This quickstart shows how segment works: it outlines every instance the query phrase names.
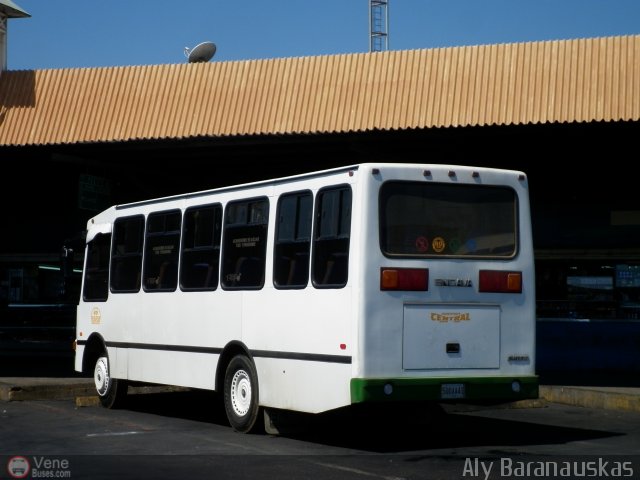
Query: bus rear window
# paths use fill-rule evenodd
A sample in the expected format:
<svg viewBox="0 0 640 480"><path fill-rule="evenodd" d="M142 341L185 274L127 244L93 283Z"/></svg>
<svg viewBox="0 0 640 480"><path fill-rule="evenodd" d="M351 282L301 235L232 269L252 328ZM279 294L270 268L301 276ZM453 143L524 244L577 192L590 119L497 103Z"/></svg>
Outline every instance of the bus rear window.
<svg viewBox="0 0 640 480"><path fill-rule="evenodd" d="M461 184L453 185L447 184L395 181L389 181L382 186L380 192L380 244L383 254L390 256L445 256L468 257L511 257L515 255L517 242L517 198L514 190L506 187Z"/></svg>

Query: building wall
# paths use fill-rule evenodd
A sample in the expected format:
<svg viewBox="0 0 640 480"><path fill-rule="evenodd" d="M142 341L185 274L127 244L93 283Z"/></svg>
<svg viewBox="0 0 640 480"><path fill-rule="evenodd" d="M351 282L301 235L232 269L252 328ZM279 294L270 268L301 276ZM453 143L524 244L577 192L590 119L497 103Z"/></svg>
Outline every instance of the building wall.
<svg viewBox="0 0 640 480"><path fill-rule="evenodd" d="M337 166L372 161L466 164L523 170L529 175L536 256L539 265L538 280L540 314L546 318L597 315L607 318L623 318L628 309L616 284L616 272L622 276L622 265L636 265L640 260L640 226L635 213L638 209L635 178L625 169L639 129L637 121L612 123L554 124L315 135L186 141L70 145L54 147L17 147L0 149L3 160L12 162L12 174L0 176L0 200L5 207L5 223L12 234L0 237L0 280L7 284L7 270L15 271L22 264L58 263L62 246L80 240L87 220L100 209L114 204L253 181ZM580 292L575 283L582 282L588 287L599 276L608 276L613 289L603 292ZM43 300L43 293L52 289L41 289L35 294L24 297L24 301ZM606 299L608 307L596 306L593 296ZM628 303L634 301L636 291L631 289Z"/></svg>

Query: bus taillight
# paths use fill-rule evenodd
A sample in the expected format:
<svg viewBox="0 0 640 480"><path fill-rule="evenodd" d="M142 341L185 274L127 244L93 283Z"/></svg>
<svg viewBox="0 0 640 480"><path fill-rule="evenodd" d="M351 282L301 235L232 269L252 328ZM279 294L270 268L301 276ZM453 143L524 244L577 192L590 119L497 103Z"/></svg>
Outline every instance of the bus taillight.
<svg viewBox="0 0 640 480"><path fill-rule="evenodd" d="M380 286L381 290L421 291L428 291L428 269L396 268L382 267L380 270Z"/></svg>
<svg viewBox="0 0 640 480"><path fill-rule="evenodd" d="M522 272L510 271L480 270L479 275L479 292L505 293L522 293Z"/></svg>

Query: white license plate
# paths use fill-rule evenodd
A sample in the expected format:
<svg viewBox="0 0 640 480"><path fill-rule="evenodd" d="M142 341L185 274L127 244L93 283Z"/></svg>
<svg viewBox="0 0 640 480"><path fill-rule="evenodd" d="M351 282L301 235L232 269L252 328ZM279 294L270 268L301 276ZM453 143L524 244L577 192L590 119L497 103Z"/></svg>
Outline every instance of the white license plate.
<svg viewBox="0 0 640 480"><path fill-rule="evenodd" d="M465 384L441 384L441 399L458 399L465 398Z"/></svg>

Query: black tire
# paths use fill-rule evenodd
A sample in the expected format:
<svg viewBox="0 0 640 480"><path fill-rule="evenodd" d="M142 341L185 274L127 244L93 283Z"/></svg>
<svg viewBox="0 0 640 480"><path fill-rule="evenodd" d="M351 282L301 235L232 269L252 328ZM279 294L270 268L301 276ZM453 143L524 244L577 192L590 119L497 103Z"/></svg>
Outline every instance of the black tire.
<svg viewBox="0 0 640 480"><path fill-rule="evenodd" d="M124 403L126 398L129 383L125 380L112 378L111 376L108 355L104 351L96 360L94 367L94 384L101 403L103 407L113 409L121 407Z"/></svg>
<svg viewBox="0 0 640 480"><path fill-rule="evenodd" d="M224 383L224 404L227 417L231 426L237 431L243 433L247 433L253 430L256 425L256 421L259 415L259 395L256 369L252 361L244 355L237 355L230 362L226 369Z"/></svg>

